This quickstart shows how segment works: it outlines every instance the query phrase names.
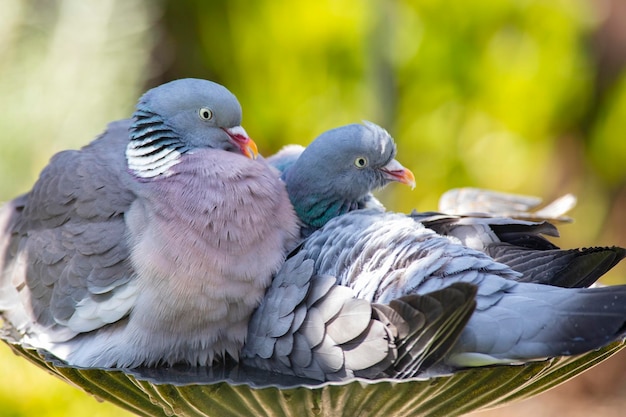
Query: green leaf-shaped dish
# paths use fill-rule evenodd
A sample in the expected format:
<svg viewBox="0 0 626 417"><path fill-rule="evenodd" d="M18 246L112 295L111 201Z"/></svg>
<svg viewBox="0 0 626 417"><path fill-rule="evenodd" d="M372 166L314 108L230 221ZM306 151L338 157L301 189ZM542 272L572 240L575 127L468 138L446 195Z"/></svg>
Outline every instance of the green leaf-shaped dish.
<svg viewBox="0 0 626 417"><path fill-rule="evenodd" d="M399 381L386 379L373 381L358 379L341 382L319 383L297 378L281 376L252 369L236 367L144 369L135 370L74 368L37 350L7 342L15 352L97 398L111 402L138 415L149 416L209 416L213 417L246 416L392 416L453 416L502 405L509 402L534 396L570 379L613 355L625 346L625 342L616 342L596 351L573 357L564 357L520 365L495 366L466 370L447 376Z"/></svg>

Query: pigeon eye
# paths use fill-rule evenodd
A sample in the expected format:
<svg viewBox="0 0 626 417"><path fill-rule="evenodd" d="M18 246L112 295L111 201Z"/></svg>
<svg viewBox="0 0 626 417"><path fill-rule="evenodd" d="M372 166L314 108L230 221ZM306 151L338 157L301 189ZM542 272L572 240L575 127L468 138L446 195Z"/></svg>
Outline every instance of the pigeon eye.
<svg viewBox="0 0 626 417"><path fill-rule="evenodd" d="M213 112L208 108L201 108L199 111L199 117L204 120L211 120L213 117Z"/></svg>
<svg viewBox="0 0 626 417"><path fill-rule="evenodd" d="M358 168L364 168L366 165L367 167L367 159L364 157L359 157L354 161L354 165Z"/></svg>

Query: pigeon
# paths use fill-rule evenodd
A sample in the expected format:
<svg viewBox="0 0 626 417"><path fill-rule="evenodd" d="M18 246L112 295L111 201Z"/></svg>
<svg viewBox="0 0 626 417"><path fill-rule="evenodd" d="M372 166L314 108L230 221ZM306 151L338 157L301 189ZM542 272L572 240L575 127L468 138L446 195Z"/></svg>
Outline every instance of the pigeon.
<svg viewBox="0 0 626 417"><path fill-rule="evenodd" d="M391 182L398 182L415 187L415 178L412 172L400 164L396 159L396 146L393 139L385 129L373 123L364 120L363 124L352 124L332 129L321 134L305 148L294 145L290 145L266 160L282 172L281 178L285 181L288 193L295 210L302 223L302 235L305 236L324 225L330 219L352 210L368 207L382 209L382 205L371 195L371 191L382 188Z"/></svg>
<svg viewBox="0 0 626 417"><path fill-rule="evenodd" d="M110 123L105 132L82 149L59 152L44 169L31 191L5 204L0 211L0 312L4 329L22 344L44 349L75 367L129 367L186 364L202 366L221 358L237 358L246 337L248 321L289 251L297 244L299 225L285 188L272 167L256 158L257 148L241 125L241 108L235 96L220 84L198 79L180 79L147 91L139 100L131 119Z"/></svg>
<svg viewBox="0 0 626 417"><path fill-rule="evenodd" d="M521 196L471 188L449 190L441 198L438 212L411 212L409 216L440 234L458 239L460 243L480 251L522 273L517 280L566 287L589 287L626 256L626 249L617 246L561 249L545 237L559 237L559 232L553 222L572 222L564 214L575 205L575 197L568 194L534 212L530 211L542 202L536 197ZM362 124L352 124L327 131L314 140L307 148L297 145L289 145L266 160L281 172L296 212L303 223L302 234L304 238L334 217L352 210L364 208L386 209L371 193L384 186L390 181L397 181L415 187L415 176L395 160L396 148L392 137L382 127L366 121ZM358 158L368 152L369 169L359 170L355 165Z"/></svg>
<svg viewBox="0 0 626 417"><path fill-rule="evenodd" d="M311 260L304 262L299 254L287 260L274 279L261 305L254 314L242 355L245 364L272 371L320 380L359 376L373 377L395 363L394 371L386 370L389 375L400 373L398 357L421 356L411 363L427 364L440 355L440 349L430 349L428 327L444 334L443 339L454 341L459 332L448 324L468 319L474 305L475 288L467 283L424 296L411 296L393 303L392 308L357 299L349 288L335 285L334 277L314 275ZM396 147L393 139L385 129L371 122L365 121L332 129L318 136L308 147L288 145L265 160L279 171L303 226L301 236L305 238L332 218L352 210L368 208L384 211L384 206L370 193L394 181L415 187L415 176L395 159ZM330 366L324 361L340 351L347 356ZM331 340L319 331L326 328L335 337Z"/></svg>
<svg viewBox="0 0 626 417"><path fill-rule="evenodd" d="M356 203L371 194L373 181L354 178L362 173L355 170L338 169L341 152L331 161L327 155L300 152L294 147L291 158L274 158L274 164L286 173L308 158L309 169L301 172L300 187L289 188L290 176L283 174L288 190L300 190L289 195L300 216L304 208L316 207L315 201L307 198L319 189L325 192L328 208L352 195L343 213L330 212L330 216L318 216L324 222L291 254L275 278L258 310L253 315L243 353L244 362L260 368L320 380L333 380L357 376L369 378L406 378L418 375L444 373L467 367L497 364L512 364L586 352L598 348L623 337L626 331L626 286L588 289L568 288L545 284L573 271L552 268L549 279L532 270L519 272L488 255L487 234L520 250L526 246L536 254L559 250L540 235L557 231L551 224L484 215L451 215L432 213L406 215L365 208ZM329 131L326 146L336 150L331 144L344 129ZM623 248L616 248L616 258L606 270L621 260ZM560 217L547 210L535 217ZM440 234L424 224L436 226L449 235ZM480 248L473 248L472 233L479 244ZM334 181L334 176L343 177L342 181ZM468 219L466 228L460 219ZM524 239L543 243L526 243Z"/></svg>

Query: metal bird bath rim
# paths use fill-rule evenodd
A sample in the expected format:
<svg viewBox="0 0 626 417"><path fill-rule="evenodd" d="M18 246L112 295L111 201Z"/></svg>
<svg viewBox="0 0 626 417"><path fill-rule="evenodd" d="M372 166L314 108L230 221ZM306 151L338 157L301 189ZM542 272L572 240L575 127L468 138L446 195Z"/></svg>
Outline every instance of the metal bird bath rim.
<svg viewBox="0 0 626 417"><path fill-rule="evenodd" d="M376 416L380 415L409 416L453 416L494 407L536 395L570 379L615 354L626 345L625 341L615 342L601 349L572 357L562 357L518 365L502 365L464 370L450 375L403 380L381 379L375 380L355 379L324 383L247 368L218 366L202 368L180 367L165 368L121 369L78 368L72 367L44 352L26 347L8 340L4 340L14 352L60 378L101 400L108 401L141 416L272 416Z"/></svg>

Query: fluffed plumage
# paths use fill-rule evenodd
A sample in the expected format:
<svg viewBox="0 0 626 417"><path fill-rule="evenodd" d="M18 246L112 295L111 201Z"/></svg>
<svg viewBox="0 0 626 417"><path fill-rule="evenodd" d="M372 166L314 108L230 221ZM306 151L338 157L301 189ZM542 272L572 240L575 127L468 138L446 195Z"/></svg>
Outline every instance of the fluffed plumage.
<svg viewBox="0 0 626 417"><path fill-rule="evenodd" d="M354 377L374 378L381 377L409 378L438 363L456 341L475 308L476 285L460 283L426 294L400 297L387 304L376 304L358 297L354 290L337 284L334 276L316 274L317 267L312 259L305 259L305 251L300 251L285 262L273 281L263 301L250 322L248 337L242 355L245 364L275 372L320 380L338 380Z"/></svg>
<svg viewBox="0 0 626 417"><path fill-rule="evenodd" d="M53 157L30 192L6 204L0 212L0 309L4 323L21 342L48 350L73 365L102 367L186 363L203 366L228 353L236 358L246 334L249 317L298 236L298 223L283 185L266 163L240 155L254 156L257 148L240 126L242 109L234 96L223 86L204 80L187 79L170 82L147 92L140 100L132 119L111 123L105 133L81 150L61 152Z"/></svg>
<svg viewBox="0 0 626 417"><path fill-rule="evenodd" d="M623 258L623 248L599 248L589 251L559 250L542 235L557 235L556 227L546 222L497 217L498 210L510 214L507 199L491 212L451 214L431 213L396 214L374 209L363 210L358 203L369 196L374 182L356 178L361 174L338 162L343 154L337 150L332 161L321 153L304 151L297 161L289 163L287 158L276 158L276 165L288 172L302 163L298 187L289 187L290 175L284 175L288 190L297 190L289 195L300 216L310 209L324 225L302 242L278 274L251 323L243 358L256 366L323 380L350 376L407 378L424 372L435 373L471 366L532 361L554 356L577 354L598 348L624 336L626 329L626 286L588 289L568 289L531 282L555 283L564 286L586 286ZM546 217L560 220L569 205L557 203L550 208L531 216L528 211L535 201L517 206L517 213L537 221ZM505 247L517 255L509 262L520 268L519 272L487 255ZM324 208L339 204L348 208L339 215L331 211L316 210L315 196L320 195L317 187L324 192ZM344 131L340 128L329 132L328 144ZM550 261L543 270L533 257ZM345 328L342 319L351 315L352 326ZM567 268L567 256L574 266Z"/></svg>

